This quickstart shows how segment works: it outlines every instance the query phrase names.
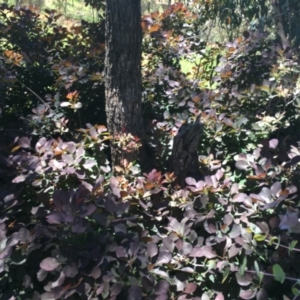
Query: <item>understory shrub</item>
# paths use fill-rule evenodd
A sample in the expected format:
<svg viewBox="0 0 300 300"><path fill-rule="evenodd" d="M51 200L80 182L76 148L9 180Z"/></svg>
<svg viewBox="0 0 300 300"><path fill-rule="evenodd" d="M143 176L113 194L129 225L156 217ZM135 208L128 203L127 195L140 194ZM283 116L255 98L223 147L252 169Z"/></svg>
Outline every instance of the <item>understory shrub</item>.
<svg viewBox="0 0 300 300"><path fill-rule="evenodd" d="M0 299L202 299L295 299L300 295L299 278L300 229L298 200L300 149L298 136L299 118L299 62L296 50L282 51L265 31L246 31L232 42L212 44L200 37L206 20L194 6L187 8L177 3L162 13L155 13L142 17L150 24L145 30L143 44L143 82L144 114L150 146L157 160L151 172L143 173L137 163L123 160L113 177L108 155L110 135L105 126L102 70L104 50L103 25L85 24L68 29L55 23L58 17L54 11L39 14L31 8L15 9L2 4L0 11L0 26L2 113L2 133L0 158ZM183 186L179 185L169 167L173 140L182 125L193 122L199 114L205 128L198 148L200 166L198 178L187 177ZM120 135L119 139L124 151L140 146L135 137ZM182 73L180 62L184 59L196 62L188 74Z"/></svg>

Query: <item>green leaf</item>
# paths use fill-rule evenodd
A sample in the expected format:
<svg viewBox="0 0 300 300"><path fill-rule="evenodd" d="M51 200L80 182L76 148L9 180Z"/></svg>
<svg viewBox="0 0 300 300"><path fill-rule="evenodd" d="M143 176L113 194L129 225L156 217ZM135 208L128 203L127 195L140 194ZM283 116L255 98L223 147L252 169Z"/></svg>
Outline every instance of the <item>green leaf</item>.
<svg viewBox="0 0 300 300"><path fill-rule="evenodd" d="M289 256L293 250L294 250L296 245L297 245L298 241L294 241L296 240L293 241L290 243L288 251L289 251Z"/></svg>
<svg viewBox="0 0 300 300"><path fill-rule="evenodd" d="M259 279L259 283L260 285L262 281L264 276L263 272L260 271L259 266L256 260L254 263L255 270L257 275Z"/></svg>
<svg viewBox="0 0 300 300"><path fill-rule="evenodd" d="M292 290L292 292L294 296L298 296L300 294L299 290L295 287L293 287Z"/></svg>
<svg viewBox="0 0 300 300"><path fill-rule="evenodd" d="M239 270L239 273L242 277L244 275L247 264L247 259L245 256Z"/></svg>
<svg viewBox="0 0 300 300"><path fill-rule="evenodd" d="M254 237L255 240L258 241L264 241L267 237L267 235L257 234L255 234Z"/></svg>
<svg viewBox="0 0 300 300"><path fill-rule="evenodd" d="M268 244L270 245L274 245L272 244L275 243L277 244L279 241L278 237L274 236L269 240Z"/></svg>
<svg viewBox="0 0 300 300"><path fill-rule="evenodd" d="M216 268L216 260L209 260L207 263L208 270L211 270Z"/></svg>
<svg viewBox="0 0 300 300"><path fill-rule="evenodd" d="M223 274L222 284L225 282L230 272L230 267L226 267Z"/></svg>
<svg viewBox="0 0 300 300"><path fill-rule="evenodd" d="M279 264L275 264L272 268L273 273L274 277L274 279L282 283L284 282L286 276L283 270Z"/></svg>

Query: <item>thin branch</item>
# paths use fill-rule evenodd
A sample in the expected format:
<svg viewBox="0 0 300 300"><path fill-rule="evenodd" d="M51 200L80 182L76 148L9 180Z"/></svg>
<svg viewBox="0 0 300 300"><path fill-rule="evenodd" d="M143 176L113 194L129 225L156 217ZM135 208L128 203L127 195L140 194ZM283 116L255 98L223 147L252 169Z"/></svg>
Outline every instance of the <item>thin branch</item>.
<svg viewBox="0 0 300 300"><path fill-rule="evenodd" d="M23 83L18 79L16 77L16 81L20 83L22 85L35 96L44 104L46 105L53 114L55 114L55 113L51 108L49 104L47 103L38 95L31 89Z"/></svg>
<svg viewBox="0 0 300 300"><path fill-rule="evenodd" d="M299 279L291 277L285 277L285 279L293 282L299 282ZM259 272L265 276L273 277L274 279L274 274L270 273L263 272ZM253 270L245 270L245 273L257 274L257 272Z"/></svg>
<svg viewBox="0 0 300 300"><path fill-rule="evenodd" d="M273 242L272 241L272 245L273 243L277 246L285 249L291 249L289 247L278 243ZM300 249L294 248L290 251L300 252ZM270 240L266 240L268 239L264 240L269 243L270 243Z"/></svg>

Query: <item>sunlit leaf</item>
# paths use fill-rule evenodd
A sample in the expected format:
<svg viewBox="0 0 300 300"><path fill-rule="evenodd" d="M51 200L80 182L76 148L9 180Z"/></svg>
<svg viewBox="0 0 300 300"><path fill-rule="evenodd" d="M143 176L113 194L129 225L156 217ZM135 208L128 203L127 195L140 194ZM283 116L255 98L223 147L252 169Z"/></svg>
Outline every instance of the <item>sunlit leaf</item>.
<svg viewBox="0 0 300 300"><path fill-rule="evenodd" d="M52 257L48 257L41 261L40 266L40 268L46 271L52 271L57 268L60 264L56 259Z"/></svg>

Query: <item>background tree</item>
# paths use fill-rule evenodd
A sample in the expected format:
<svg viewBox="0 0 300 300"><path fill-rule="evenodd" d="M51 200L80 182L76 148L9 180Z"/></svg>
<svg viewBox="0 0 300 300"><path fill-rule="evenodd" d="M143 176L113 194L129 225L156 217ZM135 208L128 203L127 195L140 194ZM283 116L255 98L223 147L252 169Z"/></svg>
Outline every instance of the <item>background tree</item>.
<svg viewBox="0 0 300 300"><path fill-rule="evenodd" d="M111 0L106 2L106 43L105 72L106 82L105 86L106 92L106 109L108 129L113 136L112 145L111 144L113 165L119 164L121 159L136 160L138 152L136 138L132 137L141 137L143 130L142 106L141 79L141 44L142 40L141 17L141 5L140 0Z"/></svg>
<svg viewBox="0 0 300 300"><path fill-rule="evenodd" d="M267 28L272 29L280 44L285 48L290 43L294 46L298 46L300 41L299 27L300 11L300 5L298 0L273 0L269 1L259 0L248 0L244 1L228 0L223 1L217 0L209 1L209 2L202 0L195 0L194 3L199 5L201 11L205 6L205 12L202 11L202 16L205 15L207 19L217 20L223 29L227 31L229 39L232 39L241 33L247 27L250 29L263 29Z"/></svg>

